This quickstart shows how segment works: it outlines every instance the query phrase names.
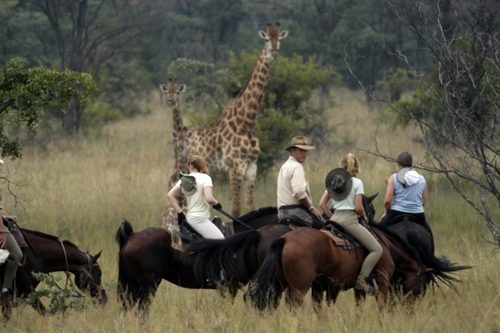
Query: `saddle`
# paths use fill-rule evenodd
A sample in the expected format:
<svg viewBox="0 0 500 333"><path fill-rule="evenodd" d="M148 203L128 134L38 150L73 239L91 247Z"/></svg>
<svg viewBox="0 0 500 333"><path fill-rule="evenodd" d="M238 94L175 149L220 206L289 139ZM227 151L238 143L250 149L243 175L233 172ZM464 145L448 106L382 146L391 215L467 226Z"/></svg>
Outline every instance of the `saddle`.
<svg viewBox="0 0 500 333"><path fill-rule="evenodd" d="M3 223L6 228L7 228L14 238L18 244L21 249L23 248L27 248L28 246L23 234L17 225L17 223L11 219L9 219L3 218Z"/></svg>
<svg viewBox="0 0 500 333"><path fill-rule="evenodd" d="M307 227L309 226L302 221L302 220L294 218L285 218L278 221L278 224L280 224L291 227L293 229L295 229L299 227Z"/></svg>
<svg viewBox="0 0 500 333"><path fill-rule="evenodd" d="M418 223L418 219L412 215L400 214L402 215L397 215L397 216L393 218L391 224L393 225L400 222L411 222Z"/></svg>
<svg viewBox="0 0 500 333"><path fill-rule="evenodd" d="M186 244L192 243L194 241L199 240L204 238L195 230L191 227L186 220L179 229L179 235L183 242ZM220 217L215 217L212 222L220 229L226 239L228 237L231 235L230 229L224 225Z"/></svg>
<svg viewBox="0 0 500 333"><path fill-rule="evenodd" d="M319 230L327 235L328 235L337 246L341 246L345 250L353 250L364 249L350 234L346 233L345 229L341 225L334 221L329 220L323 229ZM367 225L363 224L365 227Z"/></svg>

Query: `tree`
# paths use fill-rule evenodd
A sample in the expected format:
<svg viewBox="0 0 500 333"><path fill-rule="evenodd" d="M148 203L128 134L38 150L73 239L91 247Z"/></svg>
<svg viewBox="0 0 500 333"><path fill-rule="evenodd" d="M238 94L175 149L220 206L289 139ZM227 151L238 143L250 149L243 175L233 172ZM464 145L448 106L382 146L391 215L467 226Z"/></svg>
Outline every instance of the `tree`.
<svg viewBox="0 0 500 333"><path fill-rule="evenodd" d="M134 61L127 53L134 39L157 22L162 15L162 8L147 1L139 1L76 0L60 1L27 0L23 1L10 1L2 7L9 11L5 14L5 20L0 23L0 31L9 51L17 56L24 55L31 64L41 63L50 68L90 73L109 95L100 95L101 99L110 101L118 108L130 108L134 103L133 97L142 85L134 82L135 86L129 89L123 82L132 75L127 70ZM79 131L85 107L73 100L64 114L59 114L66 134L71 135ZM112 99L117 94L121 94L118 98ZM134 79L141 78L136 73Z"/></svg>
<svg viewBox="0 0 500 333"><path fill-rule="evenodd" d="M10 156L15 159L22 157L20 144L8 134L9 127L14 131L24 128L30 133L35 133L40 116L46 108L55 108L60 110L66 108L72 100L82 103L92 95L97 89L91 75L69 71L59 72L41 67L25 68L26 59L15 58L0 68L0 120L0 144L2 157Z"/></svg>
<svg viewBox="0 0 500 333"><path fill-rule="evenodd" d="M500 244L500 228L496 222L500 204L500 167L498 161L500 157L500 41L500 5L497 1L481 0L474 2L455 0L422 3L414 0L402 0L396 9L400 20L425 44L425 48L434 61L431 68L421 68L415 60L400 51L399 56L413 73L413 77L418 86L412 98L394 103L379 97L376 91L360 82L363 88L374 98L385 103L397 114L397 122L403 126L414 124L421 130L422 143L428 154L427 159L416 166L425 170L444 175L453 187L483 218L496 243ZM394 161L377 147L375 154ZM479 191L470 191L474 187Z"/></svg>

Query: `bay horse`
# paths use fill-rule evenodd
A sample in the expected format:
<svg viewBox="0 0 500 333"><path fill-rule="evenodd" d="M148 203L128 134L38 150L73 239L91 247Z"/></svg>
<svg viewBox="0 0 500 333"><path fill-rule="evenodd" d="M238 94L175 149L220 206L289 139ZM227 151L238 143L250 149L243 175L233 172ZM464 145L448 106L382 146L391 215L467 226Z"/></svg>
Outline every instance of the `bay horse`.
<svg viewBox="0 0 500 333"><path fill-rule="evenodd" d="M124 310L129 309L138 304L137 313L147 312L152 299L155 295L158 287L163 279L181 287L196 289L217 289L221 284L228 288L231 295L235 296L242 283L247 283L248 279L238 277L223 281L217 276L195 272L195 256L182 256L183 252L172 247L172 236L170 232L162 228L148 228L134 233L131 223L125 220L118 229L115 238L119 245L118 264L118 294ZM236 227L237 231L244 230L254 231L255 226L268 224L275 225L277 218L276 208L266 207L242 216L239 220L249 226ZM242 254L237 258L243 258Z"/></svg>
<svg viewBox="0 0 500 333"><path fill-rule="evenodd" d="M25 261L22 266L18 267L14 283L15 295L18 298L24 298L34 291L40 282L32 275L32 272L41 273L66 272L74 274L74 283L81 290L89 293L91 297L95 299L101 304L105 304L108 298L101 281L102 273L101 269L97 261L101 254L100 252L93 256L86 252L79 250L77 246L67 240L61 241L58 237L40 232L20 228L22 233L28 246L22 250L25 254ZM45 306L38 300L31 305L42 315L46 313ZM0 277L3 278L3 274L4 266L0 266ZM10 312L10 308L3 311ZM20 303L15 301L14 306Z"/></svg>
<svg viewBox="0 0 500 333"><path fill-rule="evenodd" d="M294 305L300 305L309 289L315 285L317 290L328 290L334 302L340 292L354 287L362 263L367 251L363 248L356 246L346 249L335 244L327 233L312 228L302 227L285 234L271 243L264 261L252 280L253 285L250 291L250 296L254 305L261 310L277 304L274 290L277 279L282 290L287 292L287 303ZM383 253L372 273L378 287L378 291L376 295L379 307L383 308L386 304L391 282L397 266L403 282L412 280L420 282L413 284L403 283L405 293L411 292L418 293L425 281L425 268L419 260L418 254L406 243L396 235L382 229L372 226L383 248ZM355 296L358 303L365 297L364 292L355 291ZM318 301L313 294L313 301Z"/></svg>

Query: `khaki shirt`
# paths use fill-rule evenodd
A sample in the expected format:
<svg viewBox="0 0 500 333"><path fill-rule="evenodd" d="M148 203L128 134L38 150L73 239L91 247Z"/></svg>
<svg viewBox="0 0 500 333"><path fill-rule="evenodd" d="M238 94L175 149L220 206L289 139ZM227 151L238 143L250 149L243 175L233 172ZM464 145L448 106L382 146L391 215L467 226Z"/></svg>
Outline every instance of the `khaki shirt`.
<svg viewBox="0 0 500 333"><path fill-rule="evenodd" d="M298 162L294 157L290 156L286 162L282 166L278 175L277 190L277 203L278 209L283 206L294 205L299 205L302 203L298 201L307 197L312 204L312 197L310 191L309 184L305 175L304 169L301 163Z"/></svg>

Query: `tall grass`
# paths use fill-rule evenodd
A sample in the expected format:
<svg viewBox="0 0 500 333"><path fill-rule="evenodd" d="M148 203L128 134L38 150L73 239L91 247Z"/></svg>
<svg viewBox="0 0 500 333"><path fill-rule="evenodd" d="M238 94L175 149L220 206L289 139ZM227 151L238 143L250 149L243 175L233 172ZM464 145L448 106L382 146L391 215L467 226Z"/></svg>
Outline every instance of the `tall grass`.
<svg viewBox="0 0 500 333"><path fill-rule="evenodd" d="M352 291L341 293L336 307L325 307L317 314L313 312L309 295L301 308L290 310L284 303L273 313L260 313L243 302L241 294L233 302L214 291L182 289L167 282L162 283L154 300L150 316L142 325L132 312L121 313L116 297L117 259L118 248L113 238L123 218L129 219L136 231L153 226L161 226L163 209L166 203L167 183L173 167L173 151L171 135L171 115L168 108L152 100L147 106L154 111L147 117L126 120L109 126L90 137L57 142L44 149L34 146L25 148L23 160L6 162L2 172L13 171L12 180L30 185L12 188L23 204L17 204L2 186L7 213L17 215L22 227L43 231L71 241L93 254L102 250L101 264L104 280L110 299L105 307L92 307L84 312L69 312L64 315L41 317L30 308L20 307L14 310L12 320L4 326L2 332L38 332L42 326L45 333L54 332L328 332L491 332L500 331L498 282L500 278L497 247L488 243L489 233L479 217L443 182L433 175L425 174L429 183L429 201L425 209L435 235L437 255L447 255L452 262L473 265L473 269L460 273L463 283L457 284L457 292L446 287L427 294L410 312L396 301L390 311L378 313L374 298L369 298L362 308L355 307ZM332 106L325 117L331 124L338 126L338 140L344 144L317 151L310 152L305 165L316 205L324 189L324 177L338 163L343 154L349 151L358 156L362 164L361 176L367 194L380 193L374 203L380 217L388 177L397 166L355 149L353 143L374 149L374 137L377 132L377 144L385 152L394 156L401 150L410 150L416 159L423 158L424 150L413 140L418 134L415 130L389 131L390 124L380 122L375 111L368 111L363 95L341 90L332 95ZM271 171L266 179L257 180L255 201L257 207L276 205L276 171ZM215 180L214 194L228 210L230 203L229 185L221 177Z"/></svg>

